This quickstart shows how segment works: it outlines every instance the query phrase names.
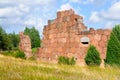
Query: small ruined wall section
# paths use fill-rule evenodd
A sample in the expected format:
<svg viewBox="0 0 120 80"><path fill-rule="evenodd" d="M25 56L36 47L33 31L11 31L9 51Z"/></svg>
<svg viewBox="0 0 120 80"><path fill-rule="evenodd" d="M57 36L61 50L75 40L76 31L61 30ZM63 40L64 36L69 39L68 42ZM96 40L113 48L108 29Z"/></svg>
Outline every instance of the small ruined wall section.
<svg viewBox="0 0 120 80"><path fill-rule="evenodd" d="M19 35L20 36L19 49L21 51L25 53L26 57L27 58L31 57L32 53L31 46L31 41L28 35L24 35L23 31L22 33L21 31Z"/></svg>
<svg viewBox="0 0 120 80"><path fill-rule="evenodd" d="M87 29L85 25L83 23L83 17L80 16L76 14L75 13L73 10L69 10L65 11L62 11L57 13L57 18L53 20L48 20L48 25L45 26L43 32L44 37L43 35L42 46L42 48L39 48L38 53L38 55L39 59L44 60L54 61L54 60L56 61L57 60L59 56L70 56L72 55L71 52L74 53L72 49L73 47L71 46L75 45L75 47L79 47L78 45L79 40L76 34L75 40L77 41L71 41L71 38L75 36L75 34L79 32L80 31L85 30Z"/></svg>
<svg viewBox="0 0 120 80"><path fill-rule="evenodd" d="M89 40L89 44L82 44L80 41L80 52L83 56L82 57L83 60L86 54L87 50L88 49L90 44L94 45L96 48L100 53L101 59L105 59L106 55L107 47L107 45L111 31L111 30L106 29L102 30L102 29L95 30L92 28L86 33L87 32L83 32L79 33L79 38L81 39L83 37L88 37L90 41Z"/></svg>
<svg viewBox="0 0 120 80"><path fill-rule="evenodd" d="M111 30L105 29L106 30L99 29L95 31L94 30L90 32L94 35L92 36L91 34L90 39L90 43L94 45L98 50L100 53L101 59L105 59L106 58L107 44L110 36Z"/></svg>

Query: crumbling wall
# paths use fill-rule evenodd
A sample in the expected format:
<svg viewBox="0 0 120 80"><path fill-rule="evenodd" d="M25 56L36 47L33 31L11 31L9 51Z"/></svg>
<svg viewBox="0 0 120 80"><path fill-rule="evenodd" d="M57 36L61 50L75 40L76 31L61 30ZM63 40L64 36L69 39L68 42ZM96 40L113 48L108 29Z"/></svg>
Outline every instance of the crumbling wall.
<svg viewBox="0 0 120 80"><path fill-rule="evenodd" d="M90 44L92 44L97 48L100 53L101 58L104 59L106 54L107 40L108 42L109 36L111 31L106 29L107 30L103 30L101 29L95 30L92 28L91 27L89 31L85 25L84 25L83 21L83 17L80 16L76 14L75 13L73 10L65 10L67 11L62 11L57 13L57 18L52 20L48 20L48 25L45 26L43 32L42 47L38 49L38 58L43 61L51 61L56 62L59 56L63 56L72 57L74 56L77 62L77 64L84 65L84 58L86 54L86 52Z"/></svg>
<svg viewBox="0 0 120 80"><path fill-rule="evenodd" d="M21 51L25 53L26 57L27 58L31 57L32 53L31 47L31 43L30 39L28 35L24 35L23 31L22 33L21 31L19 35L20 36L19 49Z"/></svg>
<svg viewBox="0 0 120 80"><path fill-rule="evenodd" d="M68 10L66 11L58 12L57 14L57 18L53 20L48 20L48 25L45 26L43 31L43 35L44 35L42 40L42 44L43 44L41 49L38 50L38 56L40 59L44 59L48 60L46 59L53 61L53 60L57 60L58 56L69 56L70 52L70 48L73 46L70 46L70 39L74 37L76 33L80 32L78 31L86 30L87 28L83 23L83 17L80 16L76 14L75 13L73 10ZM78 43L76 43L77 45L78 47ZM77 40L76 38L77 42L79 39ZM74 44L73 41L72 43Z"/></svg>
<svg viewBox="0 0 120 80"><path fill-rule="evenodd" d="M75 34L82 30L86 30L87 29L85 25L83 23L83 17L80 16L75 14L76 13L72 10L68 10L66 11L58 12L57 14L57 18L53 20L48 20L48 25L45 26L43 32L44 37L43 35L42 45L43 43L42 47L38 53L39 53L38 56L40 56L41 59L45 59L45 58L49 60L57 60L58 56L67 56L69 54L69 50L68 49L70 48L69 41L72 36L73 38L72 33L73 35Z"/></svg>
<svg viewBox="0 0 120 80"><path fill-rule="evenodd" d="M77 58L81 59L80 60L80 61L84 61L85 56L88 49L90 45L90 44L94 45L99 52L100 52L100 56L102 60L104 60L106 56L107 46L107 42L108 42L111 31L112 30L104 29L105 30L101 29L95 30L92 28L90 28L90 30L86 32L87 31L83 31L78 34L79 35L79 39L86 37L90 40L88 41L84 41L89 43L85 44L87 43L82 43L80 40L79 46L79 50Z"/></svg>

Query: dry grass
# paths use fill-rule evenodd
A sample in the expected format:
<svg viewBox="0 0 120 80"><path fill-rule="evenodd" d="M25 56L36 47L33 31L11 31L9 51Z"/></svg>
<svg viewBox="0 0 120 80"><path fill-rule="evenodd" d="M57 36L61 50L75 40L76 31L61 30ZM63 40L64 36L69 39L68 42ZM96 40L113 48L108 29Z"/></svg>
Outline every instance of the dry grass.
<svg viewBox="0 0 120 80"><path fill-rule="evenodd" d="M102 69L98 67L84 67L74 66L60 65L56 64L44 63L36 61L31 61L18 59L14 58L1 55L0 56L0 80L120 80L120 68L116 67L106 67L106 69Z"/></svg>

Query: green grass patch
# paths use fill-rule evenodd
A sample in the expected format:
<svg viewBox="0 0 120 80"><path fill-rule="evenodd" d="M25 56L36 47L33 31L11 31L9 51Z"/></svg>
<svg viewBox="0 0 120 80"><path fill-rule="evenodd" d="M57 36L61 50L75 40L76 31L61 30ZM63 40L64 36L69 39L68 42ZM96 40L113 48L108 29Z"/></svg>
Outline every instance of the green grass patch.
<svg viewBox="0 0 120 80"><path fill-rule="evenodd" d="M37 52L37 48L32 48L32 52L35 53Z"/></svg>
<svg viewBox="0 0 120 80"><path fill-rule="evenodd" d="M74 65L75 66L69 65L61 65L57 64L45 63L38 61L34 61L19 59L11 57L0 55L0 80L119 80L120 78L120 68L116 66L116 67L107 66L105 69L102 69L98 67L93 67L95 66L90 67L86 66L87 67L82 67Z"/></svg>
<svg viewBox="0 0 120 80"><path fill-rule="evenodd" d="M10 50L12 51L5 51L0 54L2 54L6 56L11 56L17 58L26 59L24 52L19 51L19 50L14 51Z"/></svg>

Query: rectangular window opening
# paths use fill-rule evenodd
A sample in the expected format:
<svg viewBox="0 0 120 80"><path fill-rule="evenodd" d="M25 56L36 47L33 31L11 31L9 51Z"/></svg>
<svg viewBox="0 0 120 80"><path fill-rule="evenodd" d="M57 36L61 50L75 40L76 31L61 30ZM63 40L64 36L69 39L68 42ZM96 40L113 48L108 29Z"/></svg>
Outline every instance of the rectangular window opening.
<svg viewBox="0 0 120 80"><path fill-rule="evenodd" d="M88 44L88 42L82 42L82 44Z"/></svg>

